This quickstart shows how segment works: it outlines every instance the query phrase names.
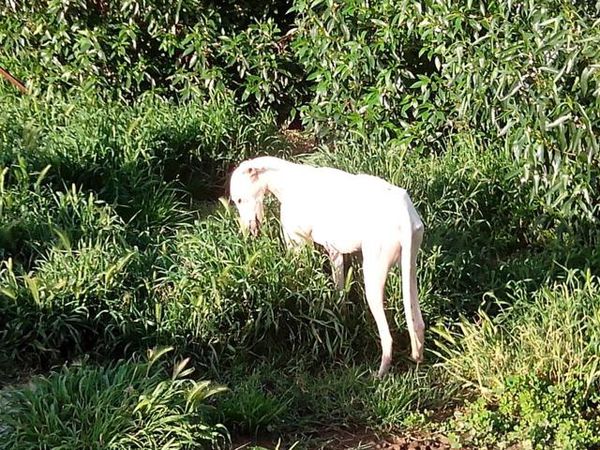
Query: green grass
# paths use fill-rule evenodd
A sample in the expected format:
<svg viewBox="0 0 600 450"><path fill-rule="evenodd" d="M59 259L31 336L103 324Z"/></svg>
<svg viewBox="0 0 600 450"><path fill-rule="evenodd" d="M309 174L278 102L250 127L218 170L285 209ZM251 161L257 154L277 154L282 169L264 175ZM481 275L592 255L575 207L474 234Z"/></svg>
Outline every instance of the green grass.
<svg viewBox="0 0 600 450"><path fill-rule="evenodd" d="M230 389L219 401L217 406L223 417L223 422L231 430L248 435L259 435L264 432L276 436L299 436L305 439L327 428L353 430L367 427L378 431L394 431L410 425L417 415L429 417L434 410L451 407L458 388L441 369L428 366L419 368L405 367L383 380L375 379L373 368L367 365L325 364L318 370L310 369L310 365L299 358L294 366L282 369L267 362L249 370L239 365L226 376L225 380Z"/></svg>
<svg viewBox="0 0 600 450"><path fill-rule="evenodd" d="M599 444L600 420L597 409L600 398L600 372L598 356L600 310L598 304L600 293L600 280L588 271L567 271L564 281L542 287L533 294L520 289L516 290L510 306L493 319L482 313L478 324L463 320L455 332L442 327L437 330L442 341L440 348L445 368L452 377L471 387L475 396L480 395L454 423L456 429L472 441L482 443L500 442L517 443L530 442L534 448L587 448Z"/></svg>
<svg viewBox="0 0 600 450"><path fill-rule="evenodd" d="M464 445L585 448L599 444L599 326L598 141L599 114L598 21L591 5L550 0L534 3L493 1L488 4L437 2L416 7L410 2L333 2L277 1L258 6L226 2L221 6L184 0L173 9L149 0L133 0L119 10L103 2L51 0L0 6L0 64L26 80L31 94L20 95L2 81L0 89L0 382L10 385L37 372L29 385L7 386L0 414L0 448L180 448L227 446L227 430L310 448L324 428L400 432L411 427L439 431ZM427 327L425 366L409 362L399 271L394 267L386 287L387 311L394 339L393 371L384 381L372 377L380 352L376 328L365 301L359 257L353 262L345 291L333 290L328 260L318 248L288 253L281 237L276 201L271 202L261 236L255 240L240 233L235 211L226 200L228 174L242 159L266 154L380 176L408 190L427 227L418 267L420 298ZM179 376L170 377L165 364L142 362L136 355L156 346L171 346L177 362L190 356L202 375L230 388L212 400L212 388L181 365ZM310 154L292 156L292 146L280 129L298 113L304 126Z"/></svg>
<svg viewBox="0 0 600 450"><path fill-rule="evenodd" d="M364 299L360 263L352 264L352 276L343 293L334 291L324 253L309 248L298 254L286 252L277 218L277 205L271 201L262 235L257 240L240 234L234 208L215 197L224 193L225 174L233 162L257 152L279 153L283 145L266 117L235 116L235 105L220 105L211 117L212 104L179 106L149 97L134 106L112 104L91 121L96 106L83 102L70 122L58 113L67 103L39 104L42 114L22 100L25 110L12 110L39 122L36 140L13 123L4 122L5 136L15 133L18 152L13 154L4 140L0 207L2 254L0 273L0 363L8 376L19 373L14 362L41 372L86 354L100 366L157 345L175 345L177 354L194 356L195 364L231 389L216 404L218 416L230 431L259 436L266 433L307 443L325 426L395 431L416 425L437 426L438 416L457 406L472 392L460 383L479 384L487 396L467 408L466 418L439 426L468 442L519 441L554 443L569 440L588 444L596 427L586 411L595 401L594 357L588 350L566 367L564 352L577 350L575 343L565 339L563 348L537 348L531 340L505 342L492 333L500 320L509 332L532 336L533 324L541 323L537 337L578 324L577 308L558 309L546 318L547 298L568 299L573 288L563 286L565 268L596 266L593 237L577 234L535 200L537 194L518 180L519 165L502 151L482 153L476 140L451 141L443 155L404 151L372 145L372 156L361 153L361 141L341 142L333 149L326 146L296 159L377 174L409 189L427 225L427 238L420 256L418 274L422 306L428 325L428 366L415 369L406 357L408 351L398 270L392 271L386 291L395 344L393 375L379 382L371 375L380 353L376 329ZM519 396L545 392L555 385L563 390L543 401L566 405L550 417L548 428L535 427L535 419L549 410ZM452 330L461 315L463 337L455 337L445 353L431 327L438 323ZM553 367L553 377L523 378L532 367ZM511 305L525 315L501 313ZM567 397L579 399L576 407L567 407ZM596 341L592 326L586 328L591 343ZM548 363L548 354L564 357ZM539 433L552 437L540 442ZM569 367L582 369L571 375ZM433 364L442 362L446 372Z"/></svg>
<svg viewBox="0 0 600 450"><path fill-rule="evenodd" d="M186 367L189 360L177 361L169 374L163 361L156 361L167 349L150 354L148 361L121 361L102 367L97 367L87 363L73 364L47 376L33 378L27 385L8 388L1 392L2 410L0 414L0 449L57 449L61 448L100 449L136 449L159 448L181 449L225 447L229 440L227 430L211 421L212 411L207 402L211 397L222 392L224 388L205 381L195 381L189 378L192 368Z"/></svg>
<svg viewBox="0 0 600 450"><path fill-rule="evenodd" d="M257 150L249 136L263 135L271 154L280 150L279 138L270 139L262 118L239 118L220 125L196 119L205 110L195 106L179 107L148 99L134 107L114 105L95 124L88 121L94 107L81 105L82 117L60 125L60 117L43 116L37 154L22 152L17 156L5 150L1 201L3 257L0 275L2 337L0 362L8 374L15 372L14 361L39 371L87 354L101 365L156 345L174 345L178 355L192 355L197 365L231 388L215 405L222 422L234 433L294 436L304 443L326 426L396 431L410 426L437 423L437 415L461 403L469 392L460 383L480 379L472 374L485 373L488 392L513 383L517 393L539 392L556 383L522 378L529 366L507 368L507 361L533 361L543 367L548 354L562 354L555 349L527 347L529 341L502 342L486 332L496 326L490 318L475 326L472 318L494 316L511 304L529 313L520 323L517 314L497 316L509 326L527 331L541 319L534 314L548 309L546 303L530 301L536 291L542 300L554 294L543 286L564 279L562 268L596 264L594 249L586 248L587 237L572 233L541 206L531 201L535 194L517 183L518 165L504 153L482 153L477 145L454 142L444 154L407 153L374 146L372 159L360 153L358 141L337 144L335 151L323 146L297 159L380 175L409 189L426 223L428 236L420 256L418 274L423 308L428 326L428 363L435 364L444 347L435 342L431 326L439 322L450 328L462 314L464 335L447 347L453 356L441 358L449 374L432 365L416 369L406 361L407 347L398 270L392 271L386 291L395 341L394 374L381 382L371 376L379 355L378 335L364 299L360 263L352 264L352 277L343 294L334 291L325 255L311 248L298 254L286 252L277 218L277 205L271 202L262 235L257 240L239 233L235 210L225 201L215 202L215 189L231 163ZM595 373L588 353L571 365L583 369L572 377L562 365L554 370L568 379L559 399L580 395L580 406L556 414L548 430L534 427L535 415L524 415L508 393L475 403L466 420L441 425L449 432L483 442L509 438L504 431L483 432L490 420L498 427L523 427L509 439L534 439L540 433L549 432L553 443L570 438L589 443L594 424L578 424L597 388L580 389L581 377ZM242 143L243 152L205 156L212 166L202 165L202 151ZM563 327L576 312L566 308L564 316L553 314L544 324ZM102 154L88 143L97 140L112 151ZM510 406L494 417L494 406L503 401ZM468 348L477 335L482 348ZM42 107L51 112L65 106L60 104Z"/></svg>

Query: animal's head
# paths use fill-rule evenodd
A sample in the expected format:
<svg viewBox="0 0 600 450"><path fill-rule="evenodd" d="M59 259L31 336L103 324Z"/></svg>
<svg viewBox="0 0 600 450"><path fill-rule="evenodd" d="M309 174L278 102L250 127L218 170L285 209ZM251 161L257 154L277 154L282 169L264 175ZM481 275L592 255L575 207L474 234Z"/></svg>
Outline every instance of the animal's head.
<svg viewBox="0 0 600 450"><path fill-rule="evenodd" d="M264 213L264 209L263 204L266 187L263 180L260 179L260 175L264 172L263 168L252 165L252 160L241 164L236 168L232 174L230 182L230 198L234 203L240 215L240 223L243 229L247 229L255 237L258 233L259 229Z"/></svg>

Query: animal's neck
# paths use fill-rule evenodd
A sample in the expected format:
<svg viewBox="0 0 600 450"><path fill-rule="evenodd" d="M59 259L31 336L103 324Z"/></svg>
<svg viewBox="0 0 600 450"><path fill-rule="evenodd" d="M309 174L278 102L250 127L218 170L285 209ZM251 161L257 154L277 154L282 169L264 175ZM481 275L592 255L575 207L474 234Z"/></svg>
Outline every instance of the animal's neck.
<svg viewBox="0 0 600 450"><path fill-rule="evenodd" d="M282 178L285 171L280 169L273 168L265 172L263 176L264 178L266 191L272 194L281 202L283 197L285 197L285 190L284 183L282 183Z"/></svg>
<svg viewBox="0 0 600 450"><path fill-rule="evenodd" d="M290 184L286 183L291 175L290 170L291 166L295 166L296 164L273 157L270 166L262 175L264 182L265 189L276 197L281 202L286 195L286 193L289 188Z"/></svg>

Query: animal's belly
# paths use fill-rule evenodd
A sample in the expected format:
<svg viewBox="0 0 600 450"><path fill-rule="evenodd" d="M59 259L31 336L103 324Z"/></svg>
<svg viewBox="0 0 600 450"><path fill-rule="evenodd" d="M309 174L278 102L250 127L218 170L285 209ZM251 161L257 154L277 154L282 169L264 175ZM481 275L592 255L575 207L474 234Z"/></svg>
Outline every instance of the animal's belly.
<svg viewBox="0 0 600 450"><path fill-rule="evenodd" d="M312 237L313 241L324 246L333 248L339 252L344 254L356 252L361 248L363 236L362 223L350 220L340 220L340 218L330 217L328 221L326 216L325 220L320 220L315 223L312 228Z"/></svg>
<svg viewBox="0 0 600 450"><path fill-rule="evenodd" d="M352 253L361 249L363 242L375 239L393 231L397 225L396 209L389 207L390 202L386 192L379 196L357 192L353 192L349 195L329 195L324 189L320 196L313 192L308 195L291 199L292 201L282 205L281 214L284 227L295 234L311 240L326 247L332 247L341 253Z"/></svg>

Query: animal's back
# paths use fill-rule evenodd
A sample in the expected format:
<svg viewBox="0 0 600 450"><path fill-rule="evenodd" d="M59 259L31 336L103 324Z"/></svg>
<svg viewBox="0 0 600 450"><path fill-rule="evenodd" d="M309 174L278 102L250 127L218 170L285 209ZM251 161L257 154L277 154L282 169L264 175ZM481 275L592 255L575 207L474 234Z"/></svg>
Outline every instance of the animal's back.
<svg viewBox="0 0 600 450"><path fill-rule="evenodd" d="M319 168L319 176L310 181L311 201L318 203L324 203L332 209L331 213L341 213L340 209L354 215L371 214L369 215L393 214L394 209L394 202L398 202L407 197L406 190L396 186L378 177L364 174L351 174L337 169Z"/></svg>
<svg viewBox="0 0 600 450"><path fill-rule="evenodd" d="M332 245L344 254L358 250L365 239L377 235L397 234L401 223L405 222L402 217L403 211L402 204L408 196L405 190L395 186L378 177L361 174L357 175L330 168L312 168L305 173L307 177L296 199L299 213L305 222L305 229L310 227L312 239L319 243Z"/></svg>

